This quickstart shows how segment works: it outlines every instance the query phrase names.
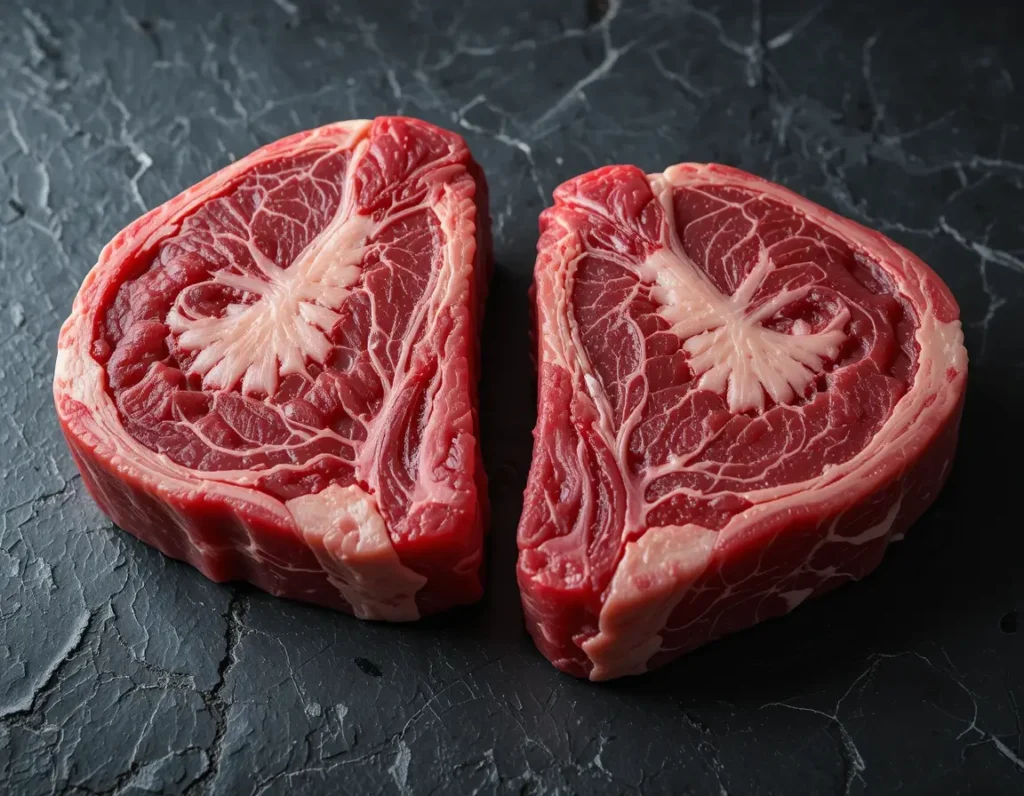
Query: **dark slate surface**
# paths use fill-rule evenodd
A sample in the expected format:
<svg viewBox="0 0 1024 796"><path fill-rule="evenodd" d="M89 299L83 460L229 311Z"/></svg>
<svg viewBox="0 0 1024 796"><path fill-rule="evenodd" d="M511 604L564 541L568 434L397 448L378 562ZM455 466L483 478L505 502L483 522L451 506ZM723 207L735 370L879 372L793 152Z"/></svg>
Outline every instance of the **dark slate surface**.
<svg viewBox="0 0 1024 796"><path fill-rule="evenodd" d="M373 1L324 5L307 0L161 3L10 0L0 7L0 467L3 483L0 547L0 780L12 793L624 793L1018 793L1024 790L1020 706L1024 699L1024 563L1020 501L1024 364L1024 79L1019 4L857 4L742 3L488 3ZM972 363L959 462L942 498L873 576L782 619L713 645L653 675L600 687L562 677L538 656L522 629L513 572L514 531L527 469L534 411L528 352L526 298L538 212L560 180L607 162L632 162L652 171L684 159L718 159L775 179L908 245L940 272L961 302ZM259 144L331 120L397 112L415 115L463 131L491 179L497 266L484 337L483 439L494 510L489 592L481 606L409 628L372 625L236 587L217 586L116 531L85 495L57 428L48 392L58 326L102 244L134 217Z"/></svg>

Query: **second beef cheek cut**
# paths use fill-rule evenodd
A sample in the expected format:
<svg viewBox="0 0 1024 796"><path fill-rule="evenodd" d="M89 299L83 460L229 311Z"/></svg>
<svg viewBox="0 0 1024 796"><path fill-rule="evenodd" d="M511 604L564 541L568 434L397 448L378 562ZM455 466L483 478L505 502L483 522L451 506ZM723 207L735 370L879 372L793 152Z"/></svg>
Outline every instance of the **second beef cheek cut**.
<svg viewBox="0 0 1024 796"><path fill-rule="evenodd" d="M417 120L384 116L376 120L337 123L277 141L224 169L131 224L107 246L83 284L59 339L54 394L63 430L90 493L117 524L170 556L187 561L214 580L245 579L274 594L319 603L371 619L402 621L479 599L486 495L478 443L476 396L479 326L490 256L486 185L460 136Z"/></svg>
<svg viewBox="0 0 1024 796"><path fill-rule="evenodd" d="M941 280L913 254L886 238L760 178L719 165L684 164L652 176L632 167L606 167L569 181L555 191L555 204L542 215L534 289L540 400L533 458L519 530L518 576L528 628L542 652L564 671L598 680L643 672L713 639L791 610L806 599L868 574L934 498L951 469L968 361L955 301Z"/></svg>

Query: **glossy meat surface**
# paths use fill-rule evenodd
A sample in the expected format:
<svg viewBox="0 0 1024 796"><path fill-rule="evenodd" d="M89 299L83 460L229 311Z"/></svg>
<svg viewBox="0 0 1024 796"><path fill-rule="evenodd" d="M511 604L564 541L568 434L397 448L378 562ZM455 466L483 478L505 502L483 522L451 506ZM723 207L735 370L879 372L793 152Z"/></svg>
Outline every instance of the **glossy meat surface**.
<svg viewBox="0 0 1024 796"><path fill-rule="evenodd" d="M66 437L94 497L117 524L170 555L188 561L215 580L246 579L275 594L318 602L368 618L404 620L478 599L486 500L476 421L477 339L491 253L485 182L460 136L414 119L383 118L334 124L277 141L205 180L132 224L115 238L87 277L60 337L54 396Z"/></svg>
<svg viewBox="0 0 1024 796"><path fill-rule="evenodd" d="M956 304L937 276L909 252L882 237L757 177L718 165L684 164L652 176L631 167L606 167L569 181L555 191L555 205L543 213L534 285L540 395L533 461L519 531L519 579L529 628L542 651L562 669L598 680L641 672L707 641L792 609L808 597L869 573L886 549L935 497L952 460L967 364Z"/></svg>

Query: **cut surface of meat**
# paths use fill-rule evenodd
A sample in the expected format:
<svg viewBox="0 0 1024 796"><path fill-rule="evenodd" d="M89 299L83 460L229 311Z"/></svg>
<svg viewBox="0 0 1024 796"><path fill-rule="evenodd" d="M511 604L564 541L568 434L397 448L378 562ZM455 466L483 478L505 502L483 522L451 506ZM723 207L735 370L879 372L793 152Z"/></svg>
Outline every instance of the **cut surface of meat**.
<svg viewBox="0 0 1024 796"><path fill-rule="evenodd" d="M333 124L282 139L227 167L131 224L113 239L86 278L60 335L53 393L65 436L91 494L116 524L169 555L188 562L215 581L246 579L272 594L324 604L365 618L401 621L479 599L487 505L477 423L478 340L491 249L486 184L461 137L415 119L383 117Z"/></svg>
<svg viewBox="0 0 1024 796"><path fill-rule="evenodd" d="M562 184L541 219L534 288L539 400L533 459L518 534L518 577L528 628L541 651L561 670L596 680L641 673L716 638L789 611L806 599L869 573L936 496L951 468L968 364L957 304L937 275L906 249L777 185L732 168L713 164L681 164L653 176L629 166L608 166Z"/></svg>

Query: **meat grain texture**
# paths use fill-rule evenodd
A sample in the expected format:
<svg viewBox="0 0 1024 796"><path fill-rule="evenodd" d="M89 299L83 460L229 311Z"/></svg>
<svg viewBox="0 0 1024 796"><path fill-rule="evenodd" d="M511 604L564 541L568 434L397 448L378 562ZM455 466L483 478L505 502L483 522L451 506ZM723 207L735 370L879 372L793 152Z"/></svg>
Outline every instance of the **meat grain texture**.
<svg viewBox="0 0 1024 796"><path fill-rule="evenodd" d="M273 594L318 603L371 619L402 621L479 599L487 506L477 422L478 335L491 254L486 182L460 136L414 119L383 117L334 124L279 140L240 160L140 218L115 237L86 278L60 335L53 394L64 433L91 495L118 525L172 557L187 561L215 581L245 579Z"/></svg>
<svg viewBox="0 0 1024 796"><path fill-rule="evenodd" d="M968 365L957 305L943 282L910 251L769 181L720 165L682 164L650 176L629 165L601 168L559 186L553 207L542 213L534 287L539 399L534 453L518 535L518 576L528 628L541 651L560 669L599 681L646 671L716 638L792 610L806 599L867 575L935 498L951 469Z"/></svg>

